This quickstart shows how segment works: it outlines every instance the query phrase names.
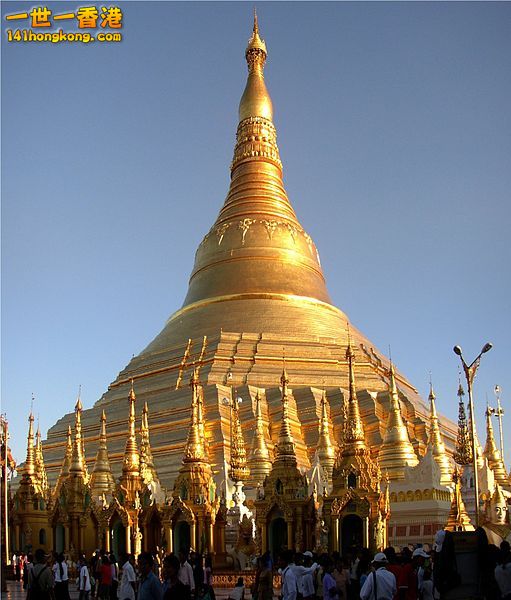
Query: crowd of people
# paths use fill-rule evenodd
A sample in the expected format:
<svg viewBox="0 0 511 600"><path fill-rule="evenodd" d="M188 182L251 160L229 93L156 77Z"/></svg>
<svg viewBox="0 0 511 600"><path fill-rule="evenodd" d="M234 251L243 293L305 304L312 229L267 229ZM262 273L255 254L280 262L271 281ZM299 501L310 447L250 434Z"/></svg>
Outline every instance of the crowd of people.
<svg viewBox="0 0 511 600"><path fill-rule="evenodd" d="M355 548L342 556L338 553L316 555L309 551L302 553L284 549L275 563L272 555L268 552L254 560L255 576L251 575L252 585L246 590L243 578L239 577L236 585L229 593L230 600L274 600L276 591L282 600L434 600L442 597L444 592L461 583L455 556L451 551L450 540L445 531L439 531L431 551L428 546L406 547L397 552L392 546L373 555L367 548ZM118 562L113 554L97 550L88 561L83 555L74 567L61 553L47 556L41 548L34 555L18 556L14 565L15 575L24 581L28 600L69 600L69 589L78 589L80 600L215 600L211 557L182 551L178 555L170 554L161 559L147 552L140 553L136 560L130 554L121 554ZM500 548L487 544L477 562L485 598L489 600L511 600L511 550L508 542L502 542ZM280 590L274 589L274 576L280 577Z"/></svg>

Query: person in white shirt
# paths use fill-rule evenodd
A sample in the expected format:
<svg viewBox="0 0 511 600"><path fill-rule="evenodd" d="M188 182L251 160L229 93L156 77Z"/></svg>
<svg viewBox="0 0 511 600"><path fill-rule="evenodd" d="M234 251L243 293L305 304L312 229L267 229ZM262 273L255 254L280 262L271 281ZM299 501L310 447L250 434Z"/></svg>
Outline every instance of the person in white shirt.
<svg viewBox="0 0 511 600"><path fill-rule="evenodd" d="M89 600L90 593L91 587L90 575L86 560L83 556L79 564L79 581L78 585L79 593L79 600Z"/></svg>
<svg viewBox="0 0 511 600"><path fill-rule="evenodd" d="M304 567L310 570L304 571L298 579L298 590L304 600L309 600L315 598L314 577L313 579L314 573L310 568L312 565L312 560L313 556L310 551L306 551L303 555L304 559Z"/></svg>
<svg viewBox="0 0 511 600"><path fill-rule="evenodd" d="M180 550L179 555L180 564L181 564L178 574L178 579L186 586L190 589L191 596L193 597L195 590L195 582L193 574L193 569L187 559L188 557L186 552Z"/></svg>
<svg viewBox="0 0 511 600"><path fill-rule="evenodd" d="M372 600L376 598L379 600L392 600L397 591L396 579L394 575L385 568L388 560L384 553L380 552L375 555L372 563L375 570L368 575L360 591L360 596L361 600Z"/></svg>
<svg viewBox="0 0 511 600"><path fill-rule="evenodd" d="M122 564L122 573L120 583L118 589L118 596L119 600L135 600L135 588L136 578L134 569L129 560L129 555L125 554L121 554L120 560L120 564Z"/></svg>
<svg viewBox="0 0 511 600"><path fill-rule="evenodd" d="M293 559L292 551L287 551L283 552L280 558L281 574L281 592L282 600L296 600L297 596L297 582L295 573L293 567L296 566L292 563Z"/></svg>

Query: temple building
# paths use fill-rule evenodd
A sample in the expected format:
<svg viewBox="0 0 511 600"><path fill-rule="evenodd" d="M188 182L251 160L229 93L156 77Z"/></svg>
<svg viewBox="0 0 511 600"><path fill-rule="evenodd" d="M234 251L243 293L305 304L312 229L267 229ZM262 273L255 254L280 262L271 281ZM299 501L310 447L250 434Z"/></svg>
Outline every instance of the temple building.
<svg viewBox="0 0 511 600"><path fill-rule="evenodd" d="M22 549L28 545L90 551L100 545L115 550L177 550L188 544L223 557L242 548L276 551L278 547L343 549L355 540L377 549L395 542L419 541L413 531L399 536L391 516L401 502L401 486L411 485L410 472L423 474L420 489L423 499L445 502L443 514L436 504L423 507L424 522L437 524L452 502L447 473L458 435L455 424L437 413L433 396L427 406L413 385L330 300L315 243L298 220L285 190L271 100L263 75L268 52L256 19L245 53L249 76L240 103L229 190L217 218L198 246L185 300L150 344L124 367L93 407L84 411L79 400L74 413L66 414L49 430L46 441L35 440L30 420L26 460L15 498L15 545ZM490 444L487 458L502 477L498 456ZM421 542L430 534L423 528Z"/></svg>

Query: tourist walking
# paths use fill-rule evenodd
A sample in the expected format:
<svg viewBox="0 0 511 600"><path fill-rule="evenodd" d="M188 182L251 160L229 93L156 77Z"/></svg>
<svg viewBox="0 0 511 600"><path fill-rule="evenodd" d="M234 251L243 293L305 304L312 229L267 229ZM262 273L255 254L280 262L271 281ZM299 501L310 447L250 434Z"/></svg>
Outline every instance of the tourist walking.
<svg viewBox="0 0 511 600"><path fill-rule="evenodd" d="M40 548L35 551L35 563L33 568L29 574L27 600L55 600L54 585L54 579L51 571L47 564L44 550Z"/></svg>
<svg viewBox="0 0 511 600"><path fill-rule="evenodd" d="M105 555L101 556L101 563L99 569L100 578L100 582L98 592L98 598L101 600L110 600L111 589L112 581L112 568L108 557L105 553Z"/></svg>
<svg viewBox="0 0 511 600"><path fill-rule="evenodd" d="M380 552L374 556L372 564L374 569L367 578L360 591L360 596L361 600L393 600L394 596L397 592L397 588L395 576L391 572L386 569L388 563L388 559L384 553Z"/></svg>
<svg viewBox="0 0 511 600"><path fill-rule="evenodd" d="M89 600L91 589L91 581L89 569L86 561L85 556L82 556L78 564L78 580L79 600Z"/></svg>
<svg viewBox="0 0 511 600"><path fill-rule="evenodd" d="M68 568L63 553L59 553L56 557L56 560L52 568L55 584L55 594L56 600L70 600L68 585Z"/></svg>
<svg viewBox="0 0 511 600"><path fill-rule="evenodd" d="M130 562L130 556L126 553L122 553L120 556L120 563L122 566L122 570L120 578L119 591L118 596L119 600L135 600L135 594L136 578L134 569Z"/></svg>
<svg viewBox="0 0 511 600"><path fill-rule="evenodd" d="M172 554L165 557L163 562L162 572L164 580L162 588L163 594L163 600L190 600L190 589L179 579L178 575L181 565L177 556Z"/></svg>
<svg viewBox="0 0 511 600"><path fill-rule="evenodd" d="M191 596L194 596L195 590L195 583L193 573L193 569L187 559L188 559L187 553L182 550L179 553L180 567L179 571L178 576L180 580L184 585L188 587Z"/></svg>
<svg viewBox="0 0 511 600"><path fill-rule="evenodd" d="M140 573L140 580L137 599L140 600L162 600L163 596L161 582L156 576L153 571L154 560L152 555L148 552L143 552L138 557L138 565Z"/></svg>

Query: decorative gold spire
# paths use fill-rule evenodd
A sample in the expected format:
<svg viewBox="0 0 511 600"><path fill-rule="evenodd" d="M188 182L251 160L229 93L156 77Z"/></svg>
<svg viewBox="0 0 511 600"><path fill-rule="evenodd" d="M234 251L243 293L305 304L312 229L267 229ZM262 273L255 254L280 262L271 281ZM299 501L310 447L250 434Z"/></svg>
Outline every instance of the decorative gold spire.
<svg viewBox="0 0 511 600"><path fill-rule="evenodd" d="M203 428L203 423L200 422L199 406L200 400L200 384L198 370L194 368L190 381L190 386L192 391L191 408L191 420L184 456L183 462L207 462L207 454L203 437L201 437L201 428Z"/></svg>
<svg viewBox="0 0 511 600"><path fill-rule="evenodd" d="M336 455L335 449L332 443L330 435L329 420L327 408L327 403L326 392L323 391L321 399L321 415L319 423L319 435L317 449L318 458L321 466L327 475L329 481L331 481L333 468L335 463Z"/></svg>
<svg viewBox="0 0 511 600"><path fill-rule="evenodd" d="M395 372L393 364L391 363L389 375L390 379L389 386L390 400L389 409L389 413L382 445L379 452L379 465L382 471L386 470L390 480L404 479L404 469L408 466L416 466L418 463L418 459L410 442L407 429L402 418L398 392L395 379Z"/></svg>
<svg viewBox="0 0 511 600"><path fill-rule="evenodd" d="M122 470L123 476L130 475L133 477L139 477L140 473L140 457L137 443L135 427L136 415L136 398L132 378L129 396L129 422L128 437L126 441Z"/></svg>
<svg viewBox="0 0 511 600"><path fill-rule="evenodd" d="M281 392L282 412L281 423L276 450L276 458L275 463L285 462L292 466L296 467L297 464L295 450L289 419L288 408L288 402L289 402L287 386L289 382L284 364L281 379Z"/></svg>
<svg viewBox="0 0 511 600"><path fill-rule="evenodd" d="M237 483L242 481L246 481L250 472L247 463L246 452L239 415L239 403L236 392L236 389L231 387L230 408L231 429L230 452L230 461L229 476L233 482Z"/></svg>
<svg viewBox="0 0 511 600"><path fill-rule="evenodd" d="M455 466L452 478L454 485L454 491L447 523L445 527L446 531L473 531L474 529L471 523L462 498L461 489L461 471Z"/></svg>
<svg viewBox="0 0 511 600"><path fill-rule="evenodd" d="M451 465L441 436L435 401L436 397L434 392L432 383L430 381L430 391L429 395L430 407L430 423L428 443L431 449L432 455L439 467L441 475L440 482L442 485L449 486L452 481L452 474Z"/></svg>
<svg viewBox="0 0 511 600"><path fill-rule="evenodd" d="M93 496L96 497L113 494L115 490L115 482L109 461L107 445L106 420L106 415L103 409L100 420L99 445L92 474L90 480L90 485Z"/></svg>
<svg viewBox="0 0 511 600"><path fill-rule="evenodd" d="M38 423L36 435L35 452L35 474L40 489L43 494L46 494L48 491L48 481L46 469L44 461L40 428Z"/></svg>
<svg viewBox="0 0 511 600"><path fill-rule="evenodd" d="M148 418L148 407L146 402L143 407L140 434L141 439L140 450L140 473L144 484L148 485L153 482L159 482L155 466L151 448ZM203 432L202 437L204 440Z"/></svg>
<svg viewBox="0 0 511 600"><path fill-rule="evenodd" d="M239 109L239 121L252 117L262 117L271 121L273 116L272 102L266 87L263 74L267 53L265 42L260 38L257 17L256 13L254 13L254 23L252 35L248 42L245 54L247 62L249 74L246 87L240 102Z"/></svg>
<svg viewBox="0 0 511 600"><path fill-rule="evenodd" d="M67 440L65 453L62 465L56 484L54 491L54 494L57 495L64 482L69 476L72 459L73 447L72 434L72 430L69 424L67 434Z"/></svg>
<svg viewBox="0 0 511 600"><path fill-rule="evenodd" d="M463 466L472 464L472 450L465 409L463 398L464 394L463 386L460 381L457 394L459 399L458 429L456 446L454 455L454 459L456 463Z"/></svg>
<svg viewBox="0 0 511 600"><path fill-rule="evenodd" d="M255 400L256 404L255 411L255 428L250 457L250 471L253 479L258 483L262 483L271 470L272 464L265 436L263 417L262 418L261 400L259 392L257 390Z"/></svg>
<svg viewBox="0 0 511 600"><path fill-rule="evenodd" d="M31 411L28 418L29 424L27 439L27 451L23 474L27 478L33 478L35 473L35 461L34 442L34 438L33 427L34 417L32 411Z"/></svg>
<svg viewBox="0 0 511 600"><path fill-rule="evenodd" d="M351 340L348 336L348 345L346 353L346 360L348 361L349 375L349 390L348 409L346 419L346 424L344 434L344 448L343 452L348 452L355 447L365 447L365 439L363 425L361 420L358 400L356 392L355 377L355 355L351 346Z"/></svg>
<svg viewBox="0 0 511 600"><path fill-rule="evenodd" d="M82 404L79 396L75 406L75 437L74 441L70 469L70 475L78 476L82 477L87 482L87 475L85 458L83 448L83 443L81 431L81 420Z"/></svg>
<svg viewBox="0 0 511 600"><path fill-rule="evenodd" d="M484 457L488 460L488 464L493 471L497 482L501 485L506 486L508 485L507 475L503 461L500 452L497 447L494 435L493 426L491 421L491 417L493 413L493 410L488 405L485 413L486 419L486 426L487 432L486 445L483 453Z"/></svg>

